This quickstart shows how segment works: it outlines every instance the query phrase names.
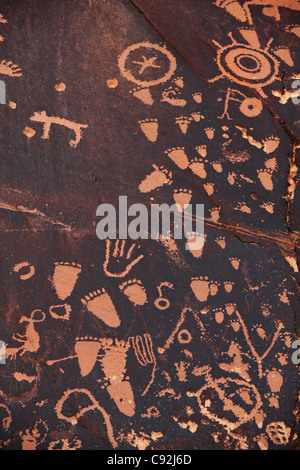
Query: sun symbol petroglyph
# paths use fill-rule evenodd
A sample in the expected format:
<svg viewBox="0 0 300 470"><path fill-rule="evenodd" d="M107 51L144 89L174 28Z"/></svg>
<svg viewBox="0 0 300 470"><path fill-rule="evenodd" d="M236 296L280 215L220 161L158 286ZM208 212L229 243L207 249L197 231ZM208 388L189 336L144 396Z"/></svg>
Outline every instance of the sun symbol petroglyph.
<svg viewBox="0 0 300 470"><path fill-rule="evenodd" d="M238 30L248 44L240 43L234 39L232 33L228 34L232 42L228 46L223 46L214 40L213 42L218 48L216 61L221 74L209 81L213 82L222 78L226 78L238 84L256 89L259 94L263 97L267 97L262 88L274 82L278 77L280 61L274 56L276 55L288 65L294 65L288 48L270 49L273 39L269 40L265 48L262 48L256 32L254 29L245 28Z"/></svg>
<svg viewBox="0 0 300 470"><path fill-rule="evenodd" d="M128 80L138 85L146 87L154 86L167 81L172 77L176 69L176 58L166 48L159 45L147 42L130 45L121 55L118 60L119 68L122 76ZM147 69L151 69L151 73L148 77L140 77L150 71ZM155 75L152 71L158 71ZM153 51L157 55L153 56ZM158 65L160 61L162 65Z"/></svg>

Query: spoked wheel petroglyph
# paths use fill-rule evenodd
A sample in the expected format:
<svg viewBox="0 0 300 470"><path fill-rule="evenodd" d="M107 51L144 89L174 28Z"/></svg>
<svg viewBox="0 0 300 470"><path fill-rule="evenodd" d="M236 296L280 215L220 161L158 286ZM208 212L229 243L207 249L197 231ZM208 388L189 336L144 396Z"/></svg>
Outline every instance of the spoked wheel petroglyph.
<svg viewBox="0 0 300 470"><path fill-rule="evenodd" d="M278 61L271 56L267 51L261 50L255 50L248 46L231 45L218 53L218 62L221 69L227 77L243 85L254 87L267 85L273 82L278 72Z"/></svg>
<svg viewBox="0 0 300 470"><path fill-rule="evenodd" d="M248 44L243 44L236 41L230 32L229 35L232 43L226 46L222 46L218 42L212 41L218 47L216 61L221 74L209 81L213 82L221 78L226 78L240 85L255 88L262 97L267 97L262 88L274 82L278 77L280 63L276 56L288 65L292 65L293 62L288 49L284 47L271 50L270 47L273 40L271 38L265 48L261 47L258 37L255 31L250 29L240 29L240 33Z"/></svg>

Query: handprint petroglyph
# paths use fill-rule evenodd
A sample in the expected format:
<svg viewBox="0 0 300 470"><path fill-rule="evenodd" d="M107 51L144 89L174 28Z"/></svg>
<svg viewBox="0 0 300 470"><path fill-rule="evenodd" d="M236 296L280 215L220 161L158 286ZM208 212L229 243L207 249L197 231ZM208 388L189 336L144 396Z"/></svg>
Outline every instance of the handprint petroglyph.
<svg viewBox="0 0 300 470"><path fill-rule="evenodd" d="M109 277L121 278L127 275L136 264L143 259L144 255L143 254L135 255L137 245L134 243L130 243L130 245L124 240L116 240L113 244L110 239L106 239L106 248L105 261L103 267L105 274Z"/></svg>
<svg viewBox="0 0 300 470"><path fill-rule="evenodd" d="M19 66L10 61L2 60L0 63L0 74L9 75L7 76L16 77L21 77L22 75L22 71Z"/></svg>

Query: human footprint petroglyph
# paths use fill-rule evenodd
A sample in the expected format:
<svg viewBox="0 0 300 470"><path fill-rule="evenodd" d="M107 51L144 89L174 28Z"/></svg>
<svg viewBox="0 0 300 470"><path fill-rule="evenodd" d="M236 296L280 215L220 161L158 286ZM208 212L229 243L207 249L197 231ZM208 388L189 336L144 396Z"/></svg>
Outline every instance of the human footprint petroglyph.
<svg viewBox="0 0 300 470"><path fill-rule="evenodd" d="M85 336L76 338L75 347L74 346L75 355L53 360L46 361L49 366L67 361L73 360L77 358L80 371L82 377L88 376L94 369L96 363L100 363L104 379L100 378L97 382L103 383L106 390L111 398L115 403L120 412L128 416L133 416L135 412L135 403L133 391L127 375L125 377L127 366L127 357L130 346L130 341L121 340L109 338L101 338Z"/></svg>
<svg viewBox="0 0 300 470"><path fill-rule="evenodd" d="M84 377L90 374L94 367L97 361L98 355L102 344L101 339L97 338L89 337L80 337L76 339L74 350L77 356L81 374Z"/></svg>
<svg viewBox="0 0 300 470"><path fill-rule="evenodd" d="M172 148L165 151L165 154L181 169L186 169L189 165L189 160L186 154L184 147L175 147L177 148Z"/></svg>
<svg viewBox="0 0 300 470"><path fill-rule="evenodd" d="M180 189L175 189L174 192L173 197L174 201L178 206L180 211L184 211L185 207L189 205L191 201L192 197L192 191L188 189L184 188Z"/></svg>

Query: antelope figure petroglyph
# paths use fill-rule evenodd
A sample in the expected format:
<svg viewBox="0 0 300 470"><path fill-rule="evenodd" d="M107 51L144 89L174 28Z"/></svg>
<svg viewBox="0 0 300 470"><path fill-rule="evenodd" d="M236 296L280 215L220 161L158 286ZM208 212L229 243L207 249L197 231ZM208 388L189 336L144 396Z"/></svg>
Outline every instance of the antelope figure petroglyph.
<svg viewBox="0 0 300 470"><path fill-rule="evenodd" d="M51 124L56 124L61 125L73 130L75 134L75 139L69 141L70 146L76 147L80 141L82 137L82 128L87 128L88 126L84 124L77 123L66 119L54 116L48 116L44 110L39 112L35 112L29 119L34 122L39 122L43 123L43 132L42 139L49 139L49 135Z"/></svg>

